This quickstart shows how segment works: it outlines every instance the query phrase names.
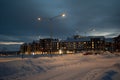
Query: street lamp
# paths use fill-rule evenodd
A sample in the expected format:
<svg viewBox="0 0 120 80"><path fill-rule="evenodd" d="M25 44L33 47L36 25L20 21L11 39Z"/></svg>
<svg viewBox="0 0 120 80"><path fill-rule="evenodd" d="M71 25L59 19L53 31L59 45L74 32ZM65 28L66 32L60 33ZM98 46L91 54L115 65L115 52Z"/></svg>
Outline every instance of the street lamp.
<svg viewBox="0 0 120 80"><path fill-rule="evenodd" d="M66 16L64 12L62 15L62 17L65 17Z"/></svg>
<svg viewBox="0 0 120 80"><path fill-rule="evenodd" d="M39 22L41 19L42 18L38 18Z"/></svg>
<svg viewBox="0 0 120 80"><path fill-rule="evenodd" d="M67 15L64 13L50 18L42 18L47 20L50 21L56 18L61 17L65 17ZM37 20L40 21L43 19L40 17L38 17Z"/></svg>
<svg viewBox="0 0 120 80"><path fill-rule="evenodd" d="M55 19L61 17L65 17L67 15L64 13L50 18L44 18L38 17L37 19L38 21L45 20L51 22ZM50 55L52 51L52 28L54 27L50 26L51 29L50 32L51 30L50 35L50 40L51 38L50 45Z"/></svg>

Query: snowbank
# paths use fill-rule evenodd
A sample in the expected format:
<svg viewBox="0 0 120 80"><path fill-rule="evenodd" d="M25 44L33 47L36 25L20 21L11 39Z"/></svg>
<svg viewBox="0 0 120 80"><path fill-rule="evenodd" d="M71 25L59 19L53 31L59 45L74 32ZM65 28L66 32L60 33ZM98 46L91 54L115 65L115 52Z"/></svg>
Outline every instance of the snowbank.
<svg viewBox="0 0 120 80"><path fill-rule="evenodd" d="M0 80L118 80L116 79L120 80L120 58L115 56L111 56L107 57L104 55L90 55L86 56L79 54L70 54L68 55L64 55L51 57L47 57L31 58L26 58L22 59L20 58L4 58L0 59L1 60L3 60L0 63Z"/></svg>

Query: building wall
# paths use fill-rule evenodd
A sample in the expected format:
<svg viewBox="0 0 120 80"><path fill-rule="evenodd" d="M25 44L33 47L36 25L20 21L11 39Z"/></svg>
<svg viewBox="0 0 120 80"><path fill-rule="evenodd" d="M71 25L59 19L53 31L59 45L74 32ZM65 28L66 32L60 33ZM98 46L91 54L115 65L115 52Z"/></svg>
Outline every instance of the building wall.
<svg viewBox="0 0 120 80"><path fill-rule="evenodd" d="M114 43L115 51L120 52L120 34L119 36L114 38L115 44Z"/></svg>
<svg viewBox="0 0 120 80"><path fill-rule="evenodd" d="M98 37L91 36L93 37L74 37L70 39L71 38L61 41L60 41L57 39L52 39L48 38L44 39L40 39L39 42L35 42L35 41L32 43L28 43L28 44L26 43L22 45L21 45L20 49L21 53L32 54L33 52L37 54L42 54L46 53L47 54L52 53L56 54L57 53L58 55L59 51L61 53L74 53L82 51L91 51L89 50L98 51L103 51L107 50L108 51L112 51L117 50L115 51L120 51L120 36L115 38L114 37L114 42L112 41L113 42L106 41L106 39L105 38L100 36L101 37L97 36Z"/></svg>

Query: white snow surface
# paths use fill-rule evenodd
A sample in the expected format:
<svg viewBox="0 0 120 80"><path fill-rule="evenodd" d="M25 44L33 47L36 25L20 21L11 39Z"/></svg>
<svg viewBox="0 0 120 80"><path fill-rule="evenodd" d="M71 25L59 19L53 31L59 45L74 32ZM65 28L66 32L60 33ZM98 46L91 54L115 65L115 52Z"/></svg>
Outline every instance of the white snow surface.
<svg viewBox="0 0 120 80"><path fill-rule="evenodd" d="M17 57L16 59L15 57L9 58L0 58L0 80L120 80L120 58L119 56L109 55L83 55L79 53L80 54L71 54L58 56L48 57L29 58L26 58L22 59Z"/></svg>

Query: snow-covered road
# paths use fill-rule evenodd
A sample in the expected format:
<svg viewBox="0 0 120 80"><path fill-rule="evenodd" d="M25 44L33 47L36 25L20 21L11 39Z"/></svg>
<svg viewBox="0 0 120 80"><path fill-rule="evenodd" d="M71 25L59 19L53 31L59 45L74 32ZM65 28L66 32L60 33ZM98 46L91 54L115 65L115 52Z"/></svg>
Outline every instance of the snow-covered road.
<svg viewBox="0 0 120 80"><path fill-rule="evenodd" d="M51 57L47 57L31 58L27 58L23 60L21 59L20 61L19 59L7 62L1 62L0 65L0 80L120 80L120 57L113 56L99 55L89 55L85 56L80 54L71 54L69 55L59 56Z"/></svg>

